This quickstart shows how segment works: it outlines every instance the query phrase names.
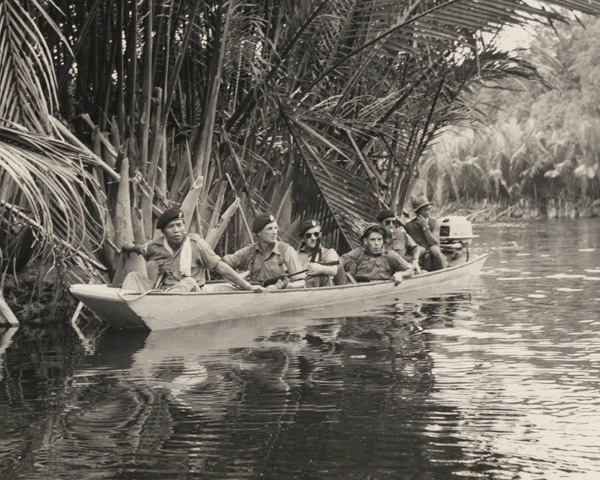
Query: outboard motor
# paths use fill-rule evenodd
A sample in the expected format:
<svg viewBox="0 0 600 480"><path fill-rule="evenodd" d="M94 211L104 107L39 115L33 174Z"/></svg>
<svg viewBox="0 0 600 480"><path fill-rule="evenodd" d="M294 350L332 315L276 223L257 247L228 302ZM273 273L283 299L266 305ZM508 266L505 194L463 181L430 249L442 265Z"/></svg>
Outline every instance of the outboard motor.
<svg viewBox="0 0 600 480"><path fill-rule="evenodd" d="M472 243L472 239L477 237L477 235L473 235L472 224L465 216L449 216L441 219L440 236L440 246L441 250L446 256L450 265L463 263L469 260L469 253L468 246Z"/></svg>

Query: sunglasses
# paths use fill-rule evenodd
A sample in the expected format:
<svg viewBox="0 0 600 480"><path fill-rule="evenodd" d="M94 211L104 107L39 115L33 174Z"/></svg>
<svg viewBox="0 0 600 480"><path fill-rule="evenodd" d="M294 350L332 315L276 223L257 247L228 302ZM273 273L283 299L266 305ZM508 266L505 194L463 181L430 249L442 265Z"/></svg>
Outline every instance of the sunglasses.
<svg viewBox="0 0 600 480"><path fill-rule="evenodd" d="M305 239L309 239L314 236L314 238L320 238L321 236L321 232L314 232L310 233L307 233L304 235Z"/></svg>

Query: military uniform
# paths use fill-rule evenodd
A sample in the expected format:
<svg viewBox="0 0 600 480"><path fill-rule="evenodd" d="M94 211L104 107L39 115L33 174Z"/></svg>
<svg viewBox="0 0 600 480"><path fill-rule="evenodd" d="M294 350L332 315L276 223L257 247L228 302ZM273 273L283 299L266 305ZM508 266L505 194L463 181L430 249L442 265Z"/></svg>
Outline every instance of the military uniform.
<svg viewBox="0 0 600 480"><path fill-rule="evenodd" d="M233 253L224 256L222 260L236 270L249 270L249 281L262 282L271 278L284 274L292 274L300 271L304 269L298 257L298 253L291 246L284 242L277 241L271 250L265 253L262 252L257 242L247 246ZM301 280L305 278L305 274L303 273L290 277L291 281Z"/></svg>
<svg viewBox="0 0 600 480"><path fill-rule="evenodd" d="M396 227L386 238L385 246L388 251L394 251L400 255L401 257L410 262L414 259L414 255L415 251L418 246L414 239L405 231L403 227Z"/></svg>
<svg viewBox="0 0 600 480"><path fill-rule="evenodd" d="M154 262L158 267L159 273L164 275L163 284L166 288L174 285L184 279L184 275L181 271L180 262L184 244L177 250L173 252L167 245L163 236L144 245L142 249L142 254L147 261ZM191 250L191 264L190 277L194 279L200 288L206 283L206 270L214 270L221 259L206 242L196 234L189 234Z"/></svg>
<svg viewBox="0 0 600 480"><path fill-rule="evenodd" d="M397 253L393 251L385 251L379 255L373 255L369 253L362 247L358 247L345 254L340 257L345 271L349 273L359 281L386 280L391 279L393 274L400 271L412 270L412 266Z"/></svg>
<svg viewBox="0 0 600 480"><path fill-rule="evenodd" d="M306 277L306 287L318 287L331 285L333 284L332 277L336 275L338 267L335 265L327 267L332 270L330 274L323 274ZM339 257L337 253L334 249L329 249L319 245L319 251L315 258L315 262L324 263L334 262L339 260ZM302 266L301 270L306 270L310 261L312 256L312 252L308 253L304 241L299 249L298 256Z"/></svg>

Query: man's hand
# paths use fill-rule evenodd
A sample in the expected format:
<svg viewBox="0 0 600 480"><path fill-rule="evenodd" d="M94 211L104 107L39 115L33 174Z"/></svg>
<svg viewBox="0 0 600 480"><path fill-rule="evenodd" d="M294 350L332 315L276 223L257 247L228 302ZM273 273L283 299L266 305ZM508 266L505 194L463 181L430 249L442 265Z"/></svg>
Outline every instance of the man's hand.
<svg viewBox="0 0 600 480"><path fill-rule="evenodd" d="M250 287L246 290L254 292L266 293L268 292L268 288L263 287L260 285L250 284Z"/></svg>
<svg viewBox="0 0 600 480"><path fill-rule="evenodd" d="M411 266L412 264L413 269L416 275L421 273L421 269L419 265L418 260L413 260Z"/></svg>
<svg viewBox="0 0 600 480"><path fill-rule="evenodd" d="M392 276L393 282L394 280L395 285L399 285L403 281L403 277L402 272L395 272Z"/></svg>
<svg viewBox="0 0 600 480"><path fill-rule="evenodd" d="M121 248L121 252L124 253L129 256L132 252L138 253L139 251L138 247L133 242L129 242L124 244L123 244Z"/></svg>
<svg viewBox="0 0 600 480"><path fill-rule="evenodd" d="M322 267L320 264L316 263L309 263L307 266L307 275L312 276L316 275L320 275L322 272Z"/></svg>
<svg viewBox="0 0 600 480"><path fill-rule="evenodd" d="M286 278L285 281L284 281L280 279L274 284L267 287L266 286L266 291L272 291L281 289L285 289L285 288L289 282L289 279Z"/></svg>
<svg viewBox="0 0 600 480"><path fill-rule="evenodd" d="M427 229L428 227L428 219L420 215L417 215L416 219L416 223L424 229Z"/></svg>

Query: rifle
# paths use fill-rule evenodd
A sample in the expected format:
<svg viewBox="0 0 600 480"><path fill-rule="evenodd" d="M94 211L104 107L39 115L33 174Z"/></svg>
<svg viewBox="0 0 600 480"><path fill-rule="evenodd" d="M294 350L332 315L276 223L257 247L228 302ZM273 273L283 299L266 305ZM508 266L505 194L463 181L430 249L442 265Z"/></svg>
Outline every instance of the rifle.
<svg viewBox="0 0 600 480"><path fill-rule="evenodd" d="M289 274L282 274L262 281L261 286L266 287L276 284L280 280L284 280L285 278L289 278L303 273L307 273L308 269L303 270ZM340 260L328 262L319 263L322 265L329 266L338 265Z"/></svg>
<svg viewBox="0 0 600 480"><path fill-rule="evenodd" d="M310 260L311 263L314 263L318 254L320 251L321 237L318 237L316 241L315 247Z"/></svg>

